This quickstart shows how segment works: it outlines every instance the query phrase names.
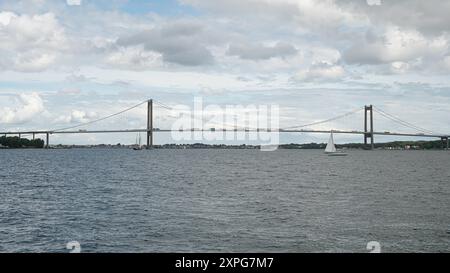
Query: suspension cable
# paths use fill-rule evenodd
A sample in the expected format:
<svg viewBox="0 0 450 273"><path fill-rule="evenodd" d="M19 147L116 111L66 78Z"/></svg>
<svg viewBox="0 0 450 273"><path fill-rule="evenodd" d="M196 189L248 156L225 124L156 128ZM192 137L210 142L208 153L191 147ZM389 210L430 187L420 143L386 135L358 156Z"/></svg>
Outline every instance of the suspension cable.
<svg viewBox="0 0 450 273"><path fill-rule="evenodd" d="M324 123L326 123L351 115L363 110L362 108L359 108L352 111L335 117L320 121L314 122L312 123L295 126L293 126L282 128L284 130L288 129L301 128L316 125Z"/></svg>
<svg viewBox="0 0 450 273"><path fill-rule="evenodd" d="M207 121L210 123L220 126L228 126L233 128L234 129L246 129L257 130L257 128L247 127L241 126L235 125L237 124L222 123L211 121ZM154 101L157 105L161 107L169 110L176 111L176 109L158 101ZM198 120L204 122L206 118L200 118L195 115L190 115L192 119ZM170 117L174 118L178 118L177 116L169 115ZM238 115L234 114L233 116L235 117Z"/></svg>
<svg viewBox="0 0 450 273"><path fill-rule="evenodd" d="M420 132L429 134L433 134L434 132L421 127L417 126L413 124L403 120L386 112L379 108L374 106L374 110L386 118L397 123L409 128Z"/></svg>
<svg viewBox="0 0 450 273"><path fill-rule="evenodd" d="M147 100L140 102L140 103L128 108L118 112L101 118L91 121L72 126L61 128L54 130L51 131L55 132L62 131L70 129L72 129L87 125L91 124L107 119L118 115L131 110L140 106L143 104L148 102L148 100Z"/></svg>
<svg viewBox="0 0 450 273"><path fill-rule="evenodd" d="M288 129L305 127L330 122L351 115L363 110L361 107L350 112L329 119L316 122L302 125L294 126L283 128L284 129ZM238 126L234 124L232 125L224 123L221 124L212 122L213 124L230 126L234 128L256 129L254 128L245 127L241 126ZM164 104L160 102L155 101L158 105L162 107L170 110L174 110L173 108ZM196 119L200 120L199 118ZM233 115L236 116L238 115Z"/></svg>
<svg viewBox="0 0 450 273"><path fill-rule="evenodd" d="M169 106L167 106L167 105L157 101L153 101L154 103L161 107L169 110L173 110L173 108Z"/></svg>

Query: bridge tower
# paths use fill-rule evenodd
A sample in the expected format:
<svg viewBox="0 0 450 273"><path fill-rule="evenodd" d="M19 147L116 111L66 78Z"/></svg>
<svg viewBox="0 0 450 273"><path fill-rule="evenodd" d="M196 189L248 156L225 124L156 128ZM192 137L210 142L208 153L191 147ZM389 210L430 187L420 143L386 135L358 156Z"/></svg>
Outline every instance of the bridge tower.
<svg viewBox="0 0 450 273"><path fill-rule="evenodd" d="M373 150L374 148L373 120L373 106L371 105L367 106L365 106L364 119L364 143L367 148L368 140L369 137L371 141L371 144L370 149ZM370 131L368 131L368 117L370 122ZM369 117L368 116L368 111L369 113Z"/></svg>
<svg viewBox="0 0 450 273"><path fill-rule="evenodd" d="M49 132L46 132L46 137L45 148L48 149L49 149L50 145L49 147Z"/></svg>
<svg viewBox="0 0 450 273"><path fill-rule="evenodd" d="M446 150L449 150L449 136L443 136L445 137L441 137L442 144L442 148Z"/></svg>
<svg viewBox="0 0 450 273"><path fill-rule="evenodd" d="M153 148L153 101L154 100L150 99L147 104L147 142L146 149L150 149Z"/></svg>

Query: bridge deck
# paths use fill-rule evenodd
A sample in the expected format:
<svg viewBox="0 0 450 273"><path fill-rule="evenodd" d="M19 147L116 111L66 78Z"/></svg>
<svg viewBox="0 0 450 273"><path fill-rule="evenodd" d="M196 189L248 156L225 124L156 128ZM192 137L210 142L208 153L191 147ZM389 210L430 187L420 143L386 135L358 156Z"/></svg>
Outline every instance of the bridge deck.
<svg viewBox="0 0 450 273"><path fill-rule="evenodd" d="M161 129L153 129L153 133L164 132L217 132L215 133L224 132L267 132L290 133L324 133L328 134L332 132L335 134L358 134L362 135L366 134L370 134L370 132L358 131L329 130L298 130L276 129L269 130L267 129L217 129L213 130L209 129L185 129L181 130ZM0 132L0 135L22 135L37 134L35 135L44 134L78 134L101 133L126 133L147 132L147 129L130 129L126 130L88 130L66 131L33 131L11 132ZM445 137L449 137L449 135L425 134L402 133L390 132L373 132L374 135L400 136L419 137L440 138Z"/></svg>

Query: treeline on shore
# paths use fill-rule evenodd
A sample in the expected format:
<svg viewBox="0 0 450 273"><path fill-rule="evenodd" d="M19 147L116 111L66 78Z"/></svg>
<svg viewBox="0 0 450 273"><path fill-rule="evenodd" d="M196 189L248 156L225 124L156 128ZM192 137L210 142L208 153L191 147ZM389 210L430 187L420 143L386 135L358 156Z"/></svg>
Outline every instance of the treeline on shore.
<svg viewBox="0 0 450 273"><path fill-rule="evenodd" d="M382 143L375 143L374 146L375 149L415 149L419 150L438 149L443 149L443 143L439 140L436 141L397 141ZM285 144L279 145L279 148L286 149L325 149L327 143L318 143L298 144L292 143L290 144ZM359 149L366 149L370 144L366 145L363 143L350 143L346 144L336 144L336 148Z"/></svg>
<svg viewBox="0 0 450 273"><path fill-rule="evenodd" d="M438 141L396 141L384 143L375 143L374 146L377 149L416 149L420 150L437 149L441 149L443 148L443 144L441 140L436 140ZM349 148L361 148L365 146L364 144L358 143L352 143L350 144L346 144L342 145L343 146ZM337 145L337 146L341 146L341 145Z"/></svg>
<svg viewBox="0 0 450 273"><path fill-rule="evenodd" d="M438 141L398 141L383 143L375 143L374 148L377 149L415 149L419 150L438 149L443 149L442 143L439 139ZM258 145L248 145L244 144L238 145L214 144L195 143L193 144L174 144L154 145L154 148L165 149L182 149L186 148L191 149L257 149L261 147ZM278 149L325 149L327 143L307 143L303 144L293 143L288 144L279 144ZM337 144L336 147L340 149L365 149L369 148L370 144L366 145L363 143L349 143L347 144Z"/></svg>
<svg viewBox="0 0 450 273"><path fill-rule="evenodd" d="M375 149L414 149L418 150L439 149L443 148L441 140L435 141L398 141L383 143L375 143ZM166 149L248 149L256 149L260 147L259 145L248 145L244 144L238 145L214 144L195 143L193 144L172 144L154 145L153 148ZM0 148L44 148L45 144L44 140L40 139L30 140L25 138L0 136ZM278 149L325 149L327 143L310 143L304 144L291 143L278 145ZM53 148L111 148L132 147L135 145L121 145L120 143L116 145L98 144L100 145L57 145ZM370 144L366 145L362 143L350 143L346 144L336 144L337 148L356 149L367 149Z"/></svg>
<svg viewBox="0 0 450 273"><path fill-rule="evenodd" d="M32 140L24 138L20 138L16 136L12 137L1 136L0 139L0 149L1 147L10 148L43 148L45 143L44 140L40 139L36 139Z"/></svg>

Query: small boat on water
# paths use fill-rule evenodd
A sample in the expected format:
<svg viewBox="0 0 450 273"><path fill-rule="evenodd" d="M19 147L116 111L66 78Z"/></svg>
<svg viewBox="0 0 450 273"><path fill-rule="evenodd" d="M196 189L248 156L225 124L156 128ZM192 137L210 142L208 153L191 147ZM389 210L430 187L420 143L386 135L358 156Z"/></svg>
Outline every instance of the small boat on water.
<svg viewBox="0 0 450 273"><path fill-rule="evenodd" d="M141 150L143 149L141 143L141 137L140 132L136 138L136 146L132 148L134 149L132 150Z"/></svg>
<svg viewBox="0 0 450 273"><path fill-rule="evenodd" d="M336 147L334 143L333 132L331 131L330 137L326 147L325 150L325 154L326 154L330 156L347 156L348 154L341 151L337 151Z"/></svg>

